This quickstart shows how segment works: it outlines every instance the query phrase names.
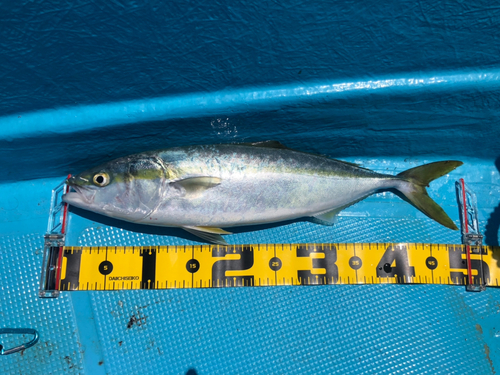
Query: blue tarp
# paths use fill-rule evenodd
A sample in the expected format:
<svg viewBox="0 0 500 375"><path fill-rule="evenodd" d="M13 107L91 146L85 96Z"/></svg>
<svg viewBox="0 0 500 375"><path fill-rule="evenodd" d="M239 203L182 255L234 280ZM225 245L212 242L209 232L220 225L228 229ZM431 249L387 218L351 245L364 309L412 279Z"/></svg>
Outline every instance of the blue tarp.
<svg viewBox="0 0 500 375"><path fill-rule="evenodd" d="M40 331L40 343L22 353L0 358L0 372L10 374L84 373L89 374L207 374L222 373L261 374L430 373L495 373L500 367L500 290L490 289L481 293L466 293L462 287L432 286L341 286L65 293L57 300L39 300L37 290L51 191L69 173L75 173L112 158L144 150L183 145L276 139L290 147L359 163L368 168L392 174L426 162L454 158L465 162L464 166L432 184L429 192L458 225L454 180L463 177L478 196L480 225L488 245L497 245L500 222L500 127L499 7L488 1L459 2L295 1L276 2L228 1L46 1L42 3L22 1L3 3L0 18L0 206L0 327L32 327ZM338 224L330 228L301 221L227 237L230 243L283 242L411 242L460 243L460 234L443 228L394 195L383 192L343 211ZM194 238L133 232L72 212L68 242L84 245L191 244ZM128 328L132 315L139 322Z"/></svg>

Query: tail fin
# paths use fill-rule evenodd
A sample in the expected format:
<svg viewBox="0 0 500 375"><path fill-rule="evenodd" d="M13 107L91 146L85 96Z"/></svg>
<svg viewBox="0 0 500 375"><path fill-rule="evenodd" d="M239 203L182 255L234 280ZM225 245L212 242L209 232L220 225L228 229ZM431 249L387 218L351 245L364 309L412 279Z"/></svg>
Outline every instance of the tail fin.
<svg viewBox="0 0 500 375"><path fill-rule="evenodd" d="M417 208L429 217L446 227L455 230L459 229L440 206L428 196L425 187L432 181L448 173L463 164L461 161L442 161L428 164L413 168L403 172L396 176L411 183L411 188L400 190L403 195Z"/></svg>

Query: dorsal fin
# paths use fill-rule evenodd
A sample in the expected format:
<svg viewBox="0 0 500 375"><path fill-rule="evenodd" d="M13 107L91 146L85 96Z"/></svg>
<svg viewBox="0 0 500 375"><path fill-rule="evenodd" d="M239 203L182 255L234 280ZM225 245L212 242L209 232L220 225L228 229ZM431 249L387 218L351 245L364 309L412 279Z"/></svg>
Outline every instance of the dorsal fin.
<svg viewBox="0 0 500 375"><path fill-rule="evenodd" d="M265 141L255 142L251 142L233 143L239 145L251 146L256 147L273 148L278 149L285 149L294 151L323 157L356 167L362 169L369 170L356 163L350 162L332 158L327 155L308 152L301 151L290 148L275 140L269 140Z"/></svg>
<svg viewBox="0 0 500 375"><path fill-rule="evenodd" d="M252 142L234 143L237 145L241 145L257 147L271 148L280 149L289 149L289 148L278 141L272 140L266 140L268 141Z"/></svg>
<svg viewBox="0 0 500 375"><path fill-rule="evenodd" d="M351 162L349 162L342 160L329 158L328 156L324 156L332 160L333 160L346 164L362 169L368 170L372 171L370 169L363 167L359 164ZM323 156L325 155L320 155Z"/></svg>

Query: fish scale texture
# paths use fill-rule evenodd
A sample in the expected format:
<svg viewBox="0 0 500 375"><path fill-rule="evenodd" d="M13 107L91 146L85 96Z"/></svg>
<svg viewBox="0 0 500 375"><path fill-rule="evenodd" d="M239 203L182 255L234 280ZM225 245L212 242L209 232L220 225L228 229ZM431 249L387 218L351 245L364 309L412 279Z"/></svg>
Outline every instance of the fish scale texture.
<svg viewBox="0 0 500 375"><path fill-rule="evenodd" d="M442 286L422 286L366 285L362 286L335 286L147 291L123 291L112 293L90 292L103 352L106 359L106 372L112 374L157 374L159 369L168 374L207 374L219 373L232 374L351 374L391 373L445 374L494 373L487 360L477 357L478 353L487 354L477 329L471 322L477 313L486 316L498 312L491 306L492 298L490 290L479 294L466 293L462 288ZM325 227L303 222L257 232L236 234L233 240L239 242L279 242L286 238L289 242L334 241L418 241L455 242L457 234L438 227L428 220L355 218L341 217L334 232ZM113 245L168 244L171 238L135 233L109 227L93 227L84 229L79 238L79 245Z"/></svg>
<svg viewBox="0 0 500 375"><path fill-rule="evenodd" d="M33 328L38 330L40 338L38 343L21 354L15 354L7 356L0 356L0 374L37 374L44 375L48 373L55 374L81 374L83 370L82 357L74 320L72 303L69 295L65 294L56 299L38 299L39 280L42 261L43 236L36 234L28 234L21 236L0 236L0 258L2 267L0 269L0 300L2 304L0 311L0 327ZM6 348L12 348L31 340L32 336L1 335L1 344ZM26 363L34 364L27 369Z"/></svg>

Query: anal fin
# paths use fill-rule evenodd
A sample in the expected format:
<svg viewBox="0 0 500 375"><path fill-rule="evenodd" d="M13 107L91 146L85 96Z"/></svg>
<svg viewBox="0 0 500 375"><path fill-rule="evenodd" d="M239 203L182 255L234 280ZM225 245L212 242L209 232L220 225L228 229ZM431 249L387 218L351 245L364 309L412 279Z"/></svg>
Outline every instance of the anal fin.
<svg viewBox="0 0 500 375"><path fill-rule="evenodd" d="M313 216L313 217L318 224L327 225L331 225L335 224L338 220L337 216L339 212L343 210L346 207L341 207L333 210L321 213Z"/></svg>
<svg viewBox="0 0 500 375"><path fill-rule="evenodd" d="M314 222L318 224L330 226L335 224L338 220L337 215L343 210L353 205L366 198L368 196L364 196L360 198L345 205L328 211L324 211L317 214L313 216Z"/></svg>
<svg viewBox="0 0 500 375"><path fill-rule="evenodd" d="M220 228L204 226L184 226L183 229L190 233L211 243L223 245L229 245L220 234L231 234L231 232L228 232Z"/></svg>

